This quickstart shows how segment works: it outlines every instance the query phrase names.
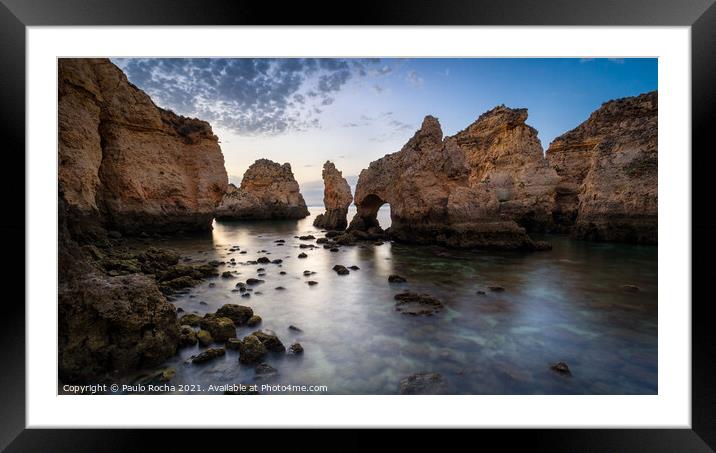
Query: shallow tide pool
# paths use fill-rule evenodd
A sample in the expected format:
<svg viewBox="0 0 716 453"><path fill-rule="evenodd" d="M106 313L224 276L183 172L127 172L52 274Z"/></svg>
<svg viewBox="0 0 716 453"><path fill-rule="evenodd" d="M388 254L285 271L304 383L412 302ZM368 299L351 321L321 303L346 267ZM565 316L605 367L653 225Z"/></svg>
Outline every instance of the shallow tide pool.
<svg viewBox="0 0 716 453"><path fill-rule="evenodd" d="M250 306L264 320L258 328L238 327L236 336L240 338L259 328L273 330L287 347L298 340L306 351L301 355L269 354L264 361L278 370L277 376L260 379L252 366L239 364L237 352L229 350L225 356L198 366L187 361L204 348L197 346L181 349L177 355L162 366L177 370L171 384L278 384L326 386L328 394L396 394L401 379L417 372L441 372L452 394L657 394L657 247L579 242L560 236L542 236L553 244L553 251L532 253L461 251L437 247L368 243L331 252L322 248L300 249L298 235L323 235L311 222L322 209L311 208L311 217L298 221L216 222L212 234L199 237L163 240L153 245L172 248L193 262L236 259L237 265L221 265L219 271L236 271L235 278L212 278L173 299L172 304L188 313L214 312L226 302ZM409 316L396 312L394 295L405 290L427 293L441 300L446 307L433 317ZM258 275L257 268L265 268L264 283L257 285L249 298L232 291L237 283ZM551 363L566 361L573 375L565 377L549 369ZM283 260L282 264L241 265L262 256ZM336 264L361 268L341 277L331 269ZM388 283L390 273L406 277L407 283ZM382 227L389 226L388 210L378 213ZM637 292L624 290L623 284L639 287ZM490 291L488 286L504 286L503 292ZM290 324L299 327L303 332L289 330ZM303 260L296 257L303 251L309 256ZM278 246L277 239L285 239L285 245ZM304 277L306 269L316 274Z"/></svg>

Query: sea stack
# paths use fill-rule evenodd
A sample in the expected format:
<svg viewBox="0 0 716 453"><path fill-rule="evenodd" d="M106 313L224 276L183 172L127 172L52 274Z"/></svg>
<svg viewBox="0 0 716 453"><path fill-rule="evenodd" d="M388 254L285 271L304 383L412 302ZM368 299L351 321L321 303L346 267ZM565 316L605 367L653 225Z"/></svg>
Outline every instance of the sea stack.
<svg viewBox="0 0 716 453"><path fill-rule="evenodd" d="M558 176L545 160L536 130L525 124L527 110L499 106L482 115L466 129L445 140L438 120L430 115L425 118L421 127L400 151L373 162L360 174L354 199L358 210L348 229L354 231L374 231L379 227L376 218L378 210L384 203L390 203L392 223L389 234L393 240L415 243L429 243L462 248L513 249L533 250L543 246L531 240L525 229L542 229L550 222L554 199L554 189Z"/></svg>
<svg viewBox="0 0 716 453"><path fill-rule="evenodd" d="M124 73L108 59L63 59L58 60L59 187L71 216L78 219L70 225L91 234L92 228L103 227L131 234L150 231L211 230L214 210L226 189L228 181L221 150L209 124L203 121L180 116L156 106L148 95L130 83Z"/></svg>
<svg viewBox="0 0 716 453"><path fill-rule="evenodd" d="M182 117L156 106L148 96L129 82L123 72L107 59L63 59L58 60L59 191L58 206L58 342L59 378L64 382L102 382L109 376L120 376L142 368L156 366L176 353L180 337L175 307L168 302L157 283L157 271L140 272L142 266L150 266L129 256L119 259L107 256L114 251L110 242L120 240L122 233L174 233L182 231L211 229L215 206L219 202L228 182L221 150L209 124L200 120ZM158 253L157 268L177 270L178 255ZM192 272L193 267L181 266L183 272ZM127 266L121 274L115 267Z"/></svg>
<svg viewBox="0 0 716 453"><path fill-rule="evenodd" d="M579 239L657 244L658 176L658 93L654 91L637 96L613 100L605 103L590 115L588 119L577 127L554 140L547 149L547 159L560 178L557 188L554 216L556 223Z"/></svg>
<svg viewBox="0 0 716 453"><path fill-rule="evenodd" d="M344 230L347 226L347 217L348 209L353 199L349 184L332 162L328 161L323 166L322 176L324 184L324 204L326 212L317 216L313 223L315 227L331 230Z"/></svg>
<svg viewBox="0 0 716 453"><path fill-rule="evenodd" d="M216 218L222 220L231 220L254 219L258 220L281 219L302 219L310 214L293 174L289 163L279 164L267 159L259 159L252 164L245 173L239 188L230 184L215 212Z"/></svg>

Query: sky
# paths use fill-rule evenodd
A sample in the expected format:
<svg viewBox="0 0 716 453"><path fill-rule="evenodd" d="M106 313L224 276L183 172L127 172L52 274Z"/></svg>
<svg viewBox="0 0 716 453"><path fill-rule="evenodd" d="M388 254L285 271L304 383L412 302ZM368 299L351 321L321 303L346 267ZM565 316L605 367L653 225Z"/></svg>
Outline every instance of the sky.
<svg viewBox="0 0 716 453"><path fill-rule="evenodd" d="M415 132L426 115L438 117L446 137L464 129L486 111L498 105L529 109L527 123L536 129L545 151L553 139L581 123L605 101L658 89L657 58L616 59L494 58L341 59L337 58L231 59L133 58L113 60L127 75L131 82L149 94L157 105L183 115L207 120L219 138L230 181L238 185L247 167L259 158L267 158L281 163L289 162L308 205L321 205L322 195L321 168L326 159L333 161L353 187L361 170L380 157L398 151Z"/></svg>

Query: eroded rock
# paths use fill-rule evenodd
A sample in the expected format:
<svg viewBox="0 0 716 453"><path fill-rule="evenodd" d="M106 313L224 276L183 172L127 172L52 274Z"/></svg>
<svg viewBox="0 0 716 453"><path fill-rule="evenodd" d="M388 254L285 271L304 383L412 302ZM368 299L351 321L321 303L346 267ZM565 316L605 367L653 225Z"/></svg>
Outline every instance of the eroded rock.
<svg viewBox="0 0 716 453"><path fill-rule="evenodd" d="M318 215L313 223L314 226L331 230L344 230L347 226L347 215L348 209L353 199L349 184L332 162L328 161L323 166L322 174L324 185L324 199L325 213Z"/></svg>
<svg viewBox="0 0 716 453"><path fill-rule="evenodd" d="M658 202L658 93L654 91L642 95L609 101L593 112L587 120L574 129L555 139L550 145L545 155L560 178L556 189L555 222L580 239L656 244L657 240Z"/></svg>
<svg viewBox="0 0 716 453"><path fill-rule="evenodd" d="M230 183L216 211L216 218L229 220L236 219L300 219L310 215L292 171L290 164L286 163L282 165L266 159L259 159L251 165L245 173L239 188Z"/></svg>

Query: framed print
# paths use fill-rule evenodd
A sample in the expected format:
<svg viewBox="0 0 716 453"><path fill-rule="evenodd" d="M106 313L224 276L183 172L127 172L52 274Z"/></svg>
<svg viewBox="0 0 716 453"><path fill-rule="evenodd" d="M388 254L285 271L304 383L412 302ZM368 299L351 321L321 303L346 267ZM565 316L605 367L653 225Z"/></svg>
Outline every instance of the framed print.
<svg viewBox="0 0 716 453"><path fill-rule="evenodd" d="M714 443L713 340L707 299L698 294L695 275L710 272L707 257L714 221L702 172L709 168L704 150L712 102L715 7L708 0L676 6L662 2L502 4L456 1L438 8L427 4L366 5L349 18L316 17L294 6L284 10L237 2L63 2L2 2L3 116L13 177L4 179L12 206L3 222L16 256L7 283L25 279L24 305L7 303L2 442L9 450L93 450L98 441L120 451L135 448L139 428L477 428L503 442L495 428L519 429L514 441L549 451L712 451ZM142 437L167 436L143 429Z"/></svg>

